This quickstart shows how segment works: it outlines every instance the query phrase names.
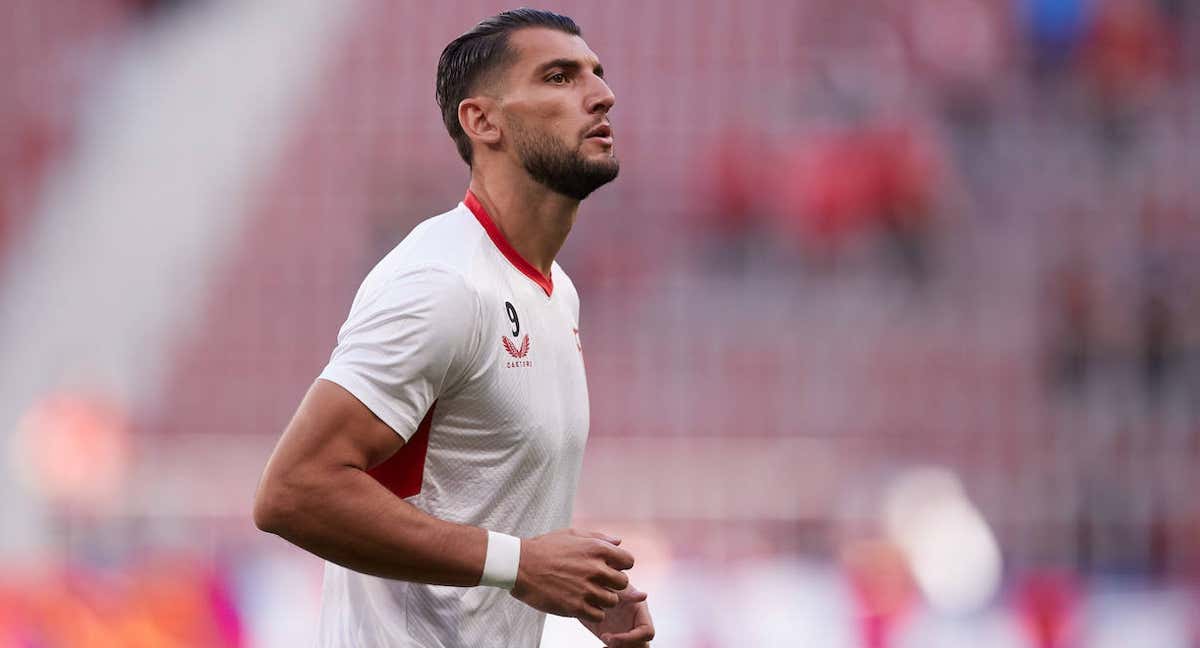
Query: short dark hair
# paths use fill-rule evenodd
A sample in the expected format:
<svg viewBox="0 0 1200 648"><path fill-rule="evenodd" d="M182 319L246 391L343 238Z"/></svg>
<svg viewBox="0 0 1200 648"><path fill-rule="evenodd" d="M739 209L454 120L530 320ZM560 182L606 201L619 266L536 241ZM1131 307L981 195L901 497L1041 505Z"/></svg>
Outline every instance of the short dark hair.
<svg viewBox="0 0 1200 648"><path fill-rule="evenodd" d="M578 36L582 31L570 17L543 10L521 8L504 12L485 19L447 45L442 52L438 63L436 85L436 99L442 114L443 121L463 160L470 166L472 162L472 146L458 119L458 107L462 100L472 95L479 83L492 73L512 62L515 53L509 46L509 35L520 28L545 27Z"/></svg>

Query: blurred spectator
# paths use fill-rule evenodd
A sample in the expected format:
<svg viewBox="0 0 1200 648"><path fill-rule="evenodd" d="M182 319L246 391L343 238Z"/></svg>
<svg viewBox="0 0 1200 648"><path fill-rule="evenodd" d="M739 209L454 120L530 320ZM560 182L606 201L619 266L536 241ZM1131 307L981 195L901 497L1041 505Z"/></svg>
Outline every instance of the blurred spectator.
<svg viewBox="0 0 1200 648"><path fill-rule="evenodd" d="M762 137L749 128L729 128L717 138L717 143L706 155L699 194L706 209L701 215L709 232L719 244L714 260L720 266L743 271L759 239L765 219L764 209L773 202L770 193L771 152Z"/></svg>
<svg viewBox="0 0 1200 648"><path fill-rule="evenodd" d="M982 0L918 0L909 15L909 28L915 62L928 76L948 118L958 129L970 131L982 127L988 119L994 94L1000 91L1006 44L996 11Z"/></svg>
<svg viewBox="0 0 1200 648"><path fill-rule="evenodd" d="M861 234L873 216L877 216L871 153L864 144L864 137L856 131L844 131L817 137L802 143L795 148L785 166L784 222L801 241L807 253L824 266L833 266L851 240Z"/></svg>
<svg viewBox="0 0 1200 648"><path fill-rule="evenodd" d="M807 251L828 267L834 267L852 246L860 245L869 233L881 234L885 243L886 260L899 268L902 274L919 284L928 277L935 212L939 189L939 170L933 147L920 131L908 123L879 122L836 132L798 148L787 168L784 223L804 242Z"/></svg>
<svg viewBox="0 0 1200 648"><path fill-rule="evenodd" d="M1156 3L1125 0L1105 2L1101 5L1088 32L1085 59L1086 78L1103 134L1113 152L1120 152L1129 142L1137 125L1136 116L1157 93L1163 84L1168 61L1170 34Z"/></svg>
<svg viewBox="0 0 1200 648"><path fill-rule="evenodd" d="M880 221L892 251L893 257L905 274L916 283L924 283L931 271L933 235L940 182L938 163L930 140L922 138L918 130L908 125L885 126L873 135L878 176Z"/></svg>
<svg viewBox="0 0 1200 648"><path fill-rule="evenodd" d="M1057 82L1069 69L1085 33L1091 0L1016 0L1019 12L1023 18L1030 42L1032 67L1035 79L1048 83Z"/></svg>
<svg viewBox="0 0 1200 648"><path fill-rule="evenodd" d="M953 165L986 207L989 192L995 191L990 160L995 151L992 139L995 106L1007 90L1006 74L1011 55L1011 41L996 4L983 0L919 0L908 17L911 48L914 62L923 73L947 126L954 155Z"/></svg>
<svg viewBox="0 0 1200 648"><path fill-rule="evenodd" d="M1055 314L1050 324L1048 346L1049 370L1052 384L1071 396L1079 396L1085 389L1092 371L1096 354L1096 296L1091 273L1083 253L1077 252L1062 263L1052 276L1050 290L1050 312Z"/></svg>
<svg viewBox="0 0 1200 648"><path fill-rule="evenodd" d="M1151 194L1145 199L1140 215L1139 263L1141 284L1139 306L1140 332L1140 373L1152 415L1158 415L1165 394L1182 350L1178 337L1177 307L1180 255L1188 252L1175 249L1180 236L1175 234L1181 221L1178 211L1164 204L1158 196Z"/></svg>
<svg viewBox="0 0 1200 648"><path fill-rule="evenodd" d="M1172 307L1164 294L1152 290L1143 299L1140 311L1141 317L1141 356L1142 378L1152 411L1157 411L1162 398L1168 373L1174 362L1173 348L1175 329Z"/></svg>

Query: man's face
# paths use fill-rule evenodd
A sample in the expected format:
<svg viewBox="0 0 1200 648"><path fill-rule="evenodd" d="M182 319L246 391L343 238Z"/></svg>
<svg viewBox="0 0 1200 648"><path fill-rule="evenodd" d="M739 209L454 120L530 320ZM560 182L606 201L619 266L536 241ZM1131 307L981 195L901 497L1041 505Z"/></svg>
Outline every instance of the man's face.
<svg viewBox="0 0 1200 648"><path fill-rule="evenodd" d="M606 83L597 57L580 37L545 28L529 28L513 32L509 44L517 53L517 59L506 72L503 95L500 101L504 131L515 159L536 181L561 194L580 200L618 175L619 163L614 153L613 134L607 115L614 102L614 96Z"/></svg>

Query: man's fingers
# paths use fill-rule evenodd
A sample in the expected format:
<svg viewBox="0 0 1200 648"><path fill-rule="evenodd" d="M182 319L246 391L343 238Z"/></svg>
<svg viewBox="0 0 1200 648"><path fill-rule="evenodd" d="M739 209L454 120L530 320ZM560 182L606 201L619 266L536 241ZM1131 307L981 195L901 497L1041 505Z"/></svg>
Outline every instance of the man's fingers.
<svg viewBox="0 0 1200 648"><path fill-rule="evenodd" d="M587 602L600 608L606 609L615 607L619 602L619 598L616 593L606 589L598 589L589 591L585 598Z"/></svg>
<svg viewBox="0 0 1200 648"><path fill-rule="evenodd" d="M582 609L578 618L595 624L602 623L606 617L606 615L604 611L598 607L588 605Z"/></svg>
<svg viewBox="0 0 1200 648"><path fill-rule="evenodd" d="M646 599L646 593L629 583L626 588L623 588L620 592L622 599L631 600L635 602L640 602ZM624 572L618 572L621 573L624 575Z"/></svg>
<svg viewBox="0 0 1200 648"><path fill-rule="evenodd" d="M623 591L629 586L629 577L624 573L606 566L604 569L597 573L592 580L597 584L610 590L622 592L622 597L628 598L628 592Z"/></svg>
<svg viewBox="0 0 1200 648"><path fill-rule="evenodd" d="M587 537L601 540L614 545L619 545L622 541L620 537L615 536L598 531L584 530L578 530L576 534L583 537Z"/></svg>
<svg viewBox="0 0 1200 648"><path fill-rule="evenodd" d="M652 640L655 634L653 626L649 625L643 625L626 632L607 634L600 639L610 648L628 648L641 645Z"/></svg>
<svg viewBox="0 0 1200 648"><path fill-rule="evenodd" d="M647 593L637 590L631 586L628 591L622 591L620 596L627 601L635 603L639 603L645 601L648 597Z"/></svg>
<svg viewBox="0 0 1200 648"><path fill-rule="evenodd" d="M607 564L614 569L623 570L631 569L634 565L634 558L631 553L621 548L614 546L602 547L602 553Z"/></svg>

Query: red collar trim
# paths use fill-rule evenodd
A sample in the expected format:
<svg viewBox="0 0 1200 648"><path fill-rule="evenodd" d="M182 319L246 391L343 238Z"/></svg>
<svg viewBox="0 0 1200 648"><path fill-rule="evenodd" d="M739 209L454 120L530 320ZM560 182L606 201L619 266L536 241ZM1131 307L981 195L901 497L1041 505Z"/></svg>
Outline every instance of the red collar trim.
<svg viewBox="0 0 1200 648"><path fill-rule="evenodd" d="M553 293L553 283L551 277L544 275L536 268L522 257L510 244L488 214L484 207L469 189L464 199L464 204L474 215L498 249L513 266L542 288L548 297Z"/></svg>

